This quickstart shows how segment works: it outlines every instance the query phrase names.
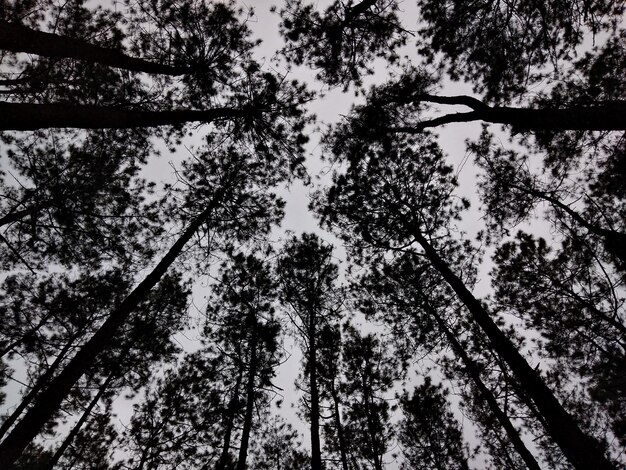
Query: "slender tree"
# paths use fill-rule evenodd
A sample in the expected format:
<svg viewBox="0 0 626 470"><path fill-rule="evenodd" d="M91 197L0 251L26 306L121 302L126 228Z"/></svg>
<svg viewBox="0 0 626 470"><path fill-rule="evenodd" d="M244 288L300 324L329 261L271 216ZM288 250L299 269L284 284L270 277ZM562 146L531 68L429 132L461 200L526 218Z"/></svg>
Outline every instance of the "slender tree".
<svg viewBox="0 0 626 470"><path fill-rule="evenodd" d="M320 396L318 370L318 337L322 328L335 314L338 288L335 284L338 276L338 267L332 260L332 247L323 243L315 234L303 234L301 238L293 237L286 244L278 263L277 272L280 277L281 289L280 297L301 341L305 365L305 373L308 377L307 391L309 396L306 415L310 422L311 442L311 469L316 470L323 469L320 439Z"/></svg>
<svg viewBox="0 0 626 470"><path fill-rule="evenodd" d="M423 384L415 388L412 395L405 393L400 400L400 404L403 414L403 419L399 425L399 437L406 460L406 468L422 469L433 468L438 470L451 469L468 469L468 452L466 447L463 443L461 430L459 424L453 416L446 398L447 393L441 386L433 385L431 379L427 375Z"/></svg>

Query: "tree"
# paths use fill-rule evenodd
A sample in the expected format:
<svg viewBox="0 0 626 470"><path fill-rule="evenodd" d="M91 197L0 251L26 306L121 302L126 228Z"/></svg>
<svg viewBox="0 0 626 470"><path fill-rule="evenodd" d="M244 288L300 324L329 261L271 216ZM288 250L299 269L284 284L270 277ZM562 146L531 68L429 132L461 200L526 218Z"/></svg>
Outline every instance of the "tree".
<svg viewBox="0 0 626 470"><path fill-rule="evenodd" d="M37 133L25 138L5 138L14 181L2 186L2 216L1 220L3 242L10 249L3 253L4 262L10 265L22 264L33 269L52 262L70 266L78 264L96 269L101 263L114 261L124 264L150 257L153 251L138 241L144 237L157 237L162 229L157 204L145 201L153 194L152 185L137 175L154 150L144 130L116 131L93 130L82 138L63 133L43 134Z"/></svg>
<svg viewBox="0 0 626 470"><path fill-rule="evenodd" d="M395 50L406 43L407 31L401 27L397 13L398 7L395 1L385 0L370 0L342 2L335 1L322 13L315 11L314 6L301 0L288 0L280 12L281 17L280 32L289 43L281 50L285 57L296 65L304 64L318 71L317 78L330 86L343 86L346 90L352 82L358 86L362 83L363 75L374 73L370 64L375 58L382 57L394 63L398 58Z"/></svg>
<svg viewBox="0 0 626 470"><path fill-rule="evenodd" d="M541 2L503 3L486 0L469 4L451 1L443 2L420 0L418 4L425 25L420 31L420 42L419 53L432 62L437 54L442 53L447 73L454 79L465 78L481 93L485 94L489 99L505 100L523 93L546 76L558 77L565 62L573 57L586 34L595 36L604 31L612 31L619 23L623 8L621 2L605 1L568 1L546 4Z"/></svg>
<svg viewBox="0 0 626 470"><path fill-rule="evenodd" d="M486 308L472 293L446 260L452 246L448 233L450 223L456 218L464 204L455 202L451 196L456 181L450 176L451 170L442 163L442 155L436 144L426 137L416 140L385 140L363 152L357 137L339 131L334 134L334 147L337 157L349 163L346 173L335 176L333 186L327 191L324 199L318 198L318 206L328 226L337 228L340 235L349 243L360 245L363 249L402 250L414 245L419 246L423 255L451 288L489 340L491 346L510 368L545 419L546 429L573 465L582 468L591 465L613 468L596 441L582 432L574 419L564 408L537 372L529 364L495 322ZM360 235L356 241L353 233Z"/></svg>
<svg viewBox="0 0 626 470"><path fill-rule="evenodd" d="M399 425L399 437L406 460L405 468L422 469L434 468L439 470L448 469L468 469L468 452L463 442L462 435L459 424L453 416L446 398L447 392L439 385L433 385L429 376L426 376L423 384L415 388L412 395L405 393L400 400L400 404L403 414L403 418Z"/></svg>
<svg viewBox="0 0 626 470"><path fill-rule="evenodd" d="M339 324L326 323L320 330L318 336L318 364L321 402L327 402L326 408L330 411L331 418L323 424L325 448L329 454L338 454L342 470L350 470L351 446L347 439L345 425L345 414L346 398L341 388L342 384L343 366L342 356L343 340L341 329Z"/></svg>
<svg viewBox="0 0 626 470"><path fill-rule="evenodd" d="M396 369L397 364L394 360L389 346L371 334L361 335L353 326L346 326L343 347L343 360L344 378L341 388L347 407L344 427L347 437L347 441L351 443L352 459L379 470L384 468L383 456L387 452L389 440L392 433L389 424L390 405L384 395L392 387L397 376Z"/></svg>
<svg viewBox="0 0 626 470"><path fill-rule="evenodd" d="M188 181L193 184L193 178L201 178L193 187L193 194L187 193L184 200L186 209L195 211L195 214L185 214L191 220L178 239L144 280L136 286L122 302L113 308L107 318L93 335L78 351L59 375L49 382L47 387L39 396L34 404L0 446L0 461L10 464L42 428L80 377L85 374L102 351L106 350L111 340L139 303L143 300L181 254L185 246L197 233L200 239L210 233L213 239L220 235L229 238L230 243L267 232L271 223L280 217L282 206L268 186L281 179L283 175L276 175L271 164L259 164L253 156L239 153L231 147L221 155L208 152L195 162L206 170L202 175L190 171Z"/></svg>
<svg viewBox="0 0 626 470"><path fill-rule="evenodd" d="M598 256L610 260L623 272L626 267L626 253L623 248L626 242L626 234L620 215L623 210L616 195L604 193L597 182L599 175L590 175L584 178L576 178L575 173L577 166L572 170L563 169L547 178L536 171L531 171L527 157L512 150L506 150L493 144L493 137L484 131L479 141L471 144L468 148L476 154L477 163L485 172L480 183L480 191L492 234L506 233L512 228L528 219L535 208L542 202L550 206L553 221L552 226L567 239L591 239L593 244L604 245L604 250L596 249ZM576 200L583 200L582 210L576 207ZM586 237L579 232L588 232Z"/></svg>
<svg viewBox="0 0 626 470"><path fill-rule="evenodd" d="M287 241L278 262L277 272L280 277L280 298L301 342L305 365L305 373L308 377L308 388L309 400L306 404L306 417L310 420L311 438L311 469L316 470L323 469L320 440L320 399L318 371L318 336L323 327L335 314L337 307L337 297L338 289L336 285L338 274L338 267L332 260L332 247L325 244L314 234L303 234L301 238L293 237Z"/></svg>
<svg viewBox="0 0 626 470"><path fill-rule="evenodd" d="M566 380L567 375L591 378L590 394L605 406L611 417L616 438L625 439L622 430L624 403L619 397L623 395L623 381L613 372L621 368L624 359L625 335L623 321L620 316L621 296L601 273L585 268L592 265L591 261L578 259L581 250L566 247L555 257L545 241L520 232L514 241L506 242L498 249L494 258L496 265L494 275L495 299L502 310L511 311L524 320L527 326L541 332L542 338L538 345L546 356L558 360L561 380Z"/></svg>
<svg viewBox="0 0 626 470"><path fill-rule="evenodd" d="M212 350L202 350L186 356L175 368L168 370L164 377L160 379L146 391L144 399L135 406L135 411L120 446L127 453L125 465L138 469L157 468L210 468L219 459L220 437L220 418L223 412L222 399L224 379L220 371L219 357Z"/></svg>
<svg viewBox="0 0 626 470"><path fill-rule="evenodd" d="M251 435L254 427L253 419L254 412L267 406L268 400L266 391L271 389L271 383L280 360L280 352L278 341L280 326L273 314L277 295L277 284L270 270L259 258L252 255L234 254L228 264L224 263L221 270L221 278L213 293L209 317L214 324L212 329L207 329L213 344L219 345L223 365L234 362L235 388L229 401L225 424L224 445L216 469L223 469L232 460L229 452L231 435L235 422L235 416L240 394L242 402L240 406L245 409L241 421L241 435L236 469L246 470Z"/></svg>
<svg viewBox="0 0 626 470"><path fill-rule="evenodd" d="M455 384L468 384L469 393L465 396L468 408L477 409L475 415L479 425L486 421L489 425L486 439L491 440L494 433L498 440L495 444L490 441L485 443L498 464L498 457L492 454L503 451L507 459L498 465L507 465L512 460L521 460L522 464L518 467L539 470L540 466L521 438L521 434L515 426L493 390L493 384L487 384L484 375L485 367L477 360L477 356L468 350L467 335L461 333L466 322L461 313L463 309L435 270L414 253L405 252L388 261L372 259L368 264L368 271L360 277L355 287L360 309L369 317L383 323L393 335L396 355L403 358L417 358L428 357L442 364L442 373ZM470 265L463 271L468 283L474 276ZM455 255L453 251L450 256L472 257L472 253L460 250ZM453 358L447 359L444 352L451 348ZM513 447L513 457L507 455L509 446ZM473 335L479 336L481 332L473 331ZM482 343L484 349L490 348Z"/></svg>

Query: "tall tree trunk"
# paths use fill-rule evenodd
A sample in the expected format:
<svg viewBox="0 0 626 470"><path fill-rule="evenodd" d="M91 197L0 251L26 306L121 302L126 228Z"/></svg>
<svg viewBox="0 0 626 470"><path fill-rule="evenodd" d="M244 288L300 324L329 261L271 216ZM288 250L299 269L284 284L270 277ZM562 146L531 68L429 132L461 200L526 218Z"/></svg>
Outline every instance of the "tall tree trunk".
<svg viewBox="0 0 626 470"><path fill-rule="evenodd" d="M202 122L206 123L218 120L231 120L244 117L250 117L254 114L252 110L225 108L218 108L202 110L194 110L186 109L159 111L149 111L135 110L113 107L105 107L89 105L75 105L55 103L51 104L37 104L0 102L0 130L35 130L45 128L73 128L88 129L152 127L183 124L190 122Z"/></svg>
<svg viewBox="0 0 626 470"><path fill-rule="evenodd" d="M0 20L0 49L16 52L22 52L55 58L68 58L106 65L131 71L174 76L192 72L192 67L175 67L168 65L155 63L139 58L129 56L120 51L91 44L83 40L35 30L22 25Z"/></svg>
<svg viewBox="0 0 626 470"><path fill-rule="evenodd" d="M512 126L514 130L547 131L580 130L599 131L626 130L626 101L617 100L586 105L575 105L565 108L525 108L489 106L477 99L467 96L440 96L424 94L420 94L396 100L401 103L431 102L440 104L463 105L472 108L471 112L448 114L431 120L423 121L411 127L397 127L389 128L391 132L414 133L419 133L426 129L450 123L481 121Z"/></svg>
<svg viewBox="0 0 626 470"><path fill-rule="evenodd" d="M252 329L250 345L250 351L249 370L246 388L246 409L245 413L240 446L237 466L237 470L245 470L247 467L247 458L250 434L252 426L252 422L255 400L255 382L257 373L258 359L257 349L258 347L258 326L255 320L252 324Z"/></svg>
<svg viewBox="0 0 626 470"><path fill-rule="evenodd" d="M117 332L119 328L128 318L138 304L143 301L150 291L160 280L194 234L207 219L211 213L219 203L220 198L215 197L205 209L187 228L162 259L152 271L124 300L111 314L90 340L85 343L60 374L51 381L49 385L39 396L35 403L7 437L0 445L0 468L9 468L20 455L29 443L35 438L62 403L80 377L89 370L98 354L105 350L111 339Z"/></svg>
<svg viewBox="0 0 626 470"><path fill-rule="evenodd" d="M100 400L106 391L115 374L111 372L106 379L100 386L97 393L90 402L75 425L74 426L61 445L56 451L53 456L43 469L46 470L53 470L64 453L71 444L97 404Z"/></svg>
<svg viewBox="0 0 626 470"><path fill-rule="evenodd" d="M53 362L41 377L39 377L35 384L31 389L24 397L20 403L7 419L2 424L0 427L0 439L4 436L11 427L17 420L23 412L30 404L39 392L48 382L56 372L61 362L65 359L68 352L74 344L77 337L76 335L70 338L66 343Z"/></svg>
<svg viewBox="0 0 626 470"><path fill-rule="evenodd" d="M455 353L462 361L467 371L477 388L479 392L502 427L505 431L513 446L525 463L529 470L541 470L539 465L522 440L518 432L515 428L506 414L501 409L495 397L482 380L477 365L469 356L454 334L448 327L438 313L433 308L429 308L429 313L436 321L439 327L451 345Z"/></svg>
<svg viewBox="0 0 626 470"><path fill-rule="evenodd" d="M423 248L426 256L434 267L455 292L466 307L473 318L486 335L495 351L508 365L544 417L547 425L546 431L560 447L563 453L573 466L579 470L597 469L616 470L615 466L606 458L599 444L596 440L582 432L577 423L561 404L535 370L527 362L508 338L499 328L477 298L469 291L460 278L455 275L447 264L419 231L415 230L413 234L414 238Z"/></svg>
<svg viewBox="0 0 626 470"><path fill-rule="evenodd" d="M310 412L311 414L311 460L312 470L323 470L321 455L319 424L320 413L319 408L319 394L317 382L317 354L316 337L317 333L316 328L316 314L312 307L309 316L309 326L308 330L309 340L309 381L311 400Z"/></svg>
<svg viewBox="0 0 626 470"><path fill-rule="evenodd" d="M333 400L334 412L334 416L335 426L337 430L338 442L342 467L342 470L349 470L348 466L347 451L343 427L341 420L339 405L339 399L333 378L330 385L331 389L331 395Z"/></svg>
<svg viewBox="0 0 626 470"><path fill-rule="evenodd" d="M232 431L234 426L235 416L239 399L240 388L243 374L242 366L240 365L233 393L228 408L225 429L224 442L220 458L216 466L216 470L223 470L228 462L230 455L229 451L231 446Z"/></svg>

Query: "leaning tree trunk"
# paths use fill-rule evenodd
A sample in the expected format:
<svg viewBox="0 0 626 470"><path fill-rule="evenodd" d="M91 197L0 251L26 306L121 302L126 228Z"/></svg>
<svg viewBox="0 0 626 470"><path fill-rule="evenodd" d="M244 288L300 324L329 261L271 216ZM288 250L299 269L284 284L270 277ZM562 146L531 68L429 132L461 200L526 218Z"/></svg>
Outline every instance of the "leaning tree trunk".
<svg viewBox="0 0 626 470"><path fill-rule="evenodd" d="M48 386L39 396L33 405L0 445L0 468L9 468L21 454L28 445L39 433L54 414L77 381L86 373L93 364L98 354L104 351L113 337L128 318L138 304L146 298L152 288L156 285L179 255L187 243L206 220L219 203L219 198L215 197L205 209L187 228L153 270L147 276L125 299L111 314L89 341L87 341L71 360L62 372L52 380Z"/></svg>
<svg viewBox="0 0 626 470"><path fill-rule="evenodd" d="M509 339L500 329L480 302L467 288L459 277L455 275L448 265L418 230L413 233L414 238L422 247L431 264L455 292L468 310L475 321L486 335L495 351L507 364L545 419L546 431L559 446L566 457L577 470L597 469L616 470L615 466L606 458L598 442L580 429L576 421L564 408L535 370L529 365Z"/></svg>
<svg viewBox="0 0 626 470"><path fill-rule="evenodd" d="M22 25L0 20L0 49L15 52L23 52L36 55L55 58L68 58L106 65L131 71L174 76L192 72L192 67L178 67L151 62L143 59L129 56L120 51L91 44L83 40L35 30Z"/></svg>
<svg viewBox="0 0 626 470"><path fill-rule="evenodd" d="M53 362L36 382L29 392L24 396L19 404L0 426L0 439L6 434L11 427L18 419L27 407L28 407L39 392L53 376L56 373L59 366L66 357L66 355L74 344L75 340L77 339L77 335L73 335L66 343Z"/></svg>
<svg viewBox="0 0 626 470"><path fill-rule="evenodd" d="M136 110L114 107L87 105L75 105L55 103L51 104L37 104L0 102L0 130L36 130L46 128L77 128L84 129L152 127L184 124L190 122L202 122L206 123L218 120L229 120L252 116L253 110L227 108L219 108L200 110L181 109L177 110L155 111Z"/></svg>
<svg viewBox="0 0 626 470"><path fill-rule="evenodd" d="M64 453L71 444L78 434L80 430L87 420L91 413L106 391L115 374L111 372L104 382L100 386L97 393L90 402L75 425L74 426L61 445L56 451L53 456L43 469L45 470L53 470Z"/></svg>
<svg viewBox="0 0 626 470"><path fill-rule="evenodd" d="M429 308L429 313L436 321L439 327L451 345L456 355L461 359L465 366L467 371L477 388L479 392L502 427L505 431L513 446L525 463L529 470L541 470L539 465L522 440L518 432L513 425L508 417L500 407L495 397L482 380L477 365L469 356L454 334L448 327L440 316L433 308Z"/></svg>

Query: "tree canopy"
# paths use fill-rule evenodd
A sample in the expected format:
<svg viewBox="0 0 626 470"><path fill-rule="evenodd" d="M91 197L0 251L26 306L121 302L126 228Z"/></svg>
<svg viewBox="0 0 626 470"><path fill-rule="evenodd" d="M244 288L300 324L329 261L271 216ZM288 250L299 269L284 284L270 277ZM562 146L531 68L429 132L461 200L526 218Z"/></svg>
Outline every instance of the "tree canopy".
<svg viewBox="0 0 626 470"><path fill-rule="evenodd" d="M626 33L623 2L612 0L400 2L396 0L287 0L253 8L238 0L0 0L0 467L10 469L289 469L334 470L459 469L617 469L626 465L626 322ZM324 122L312 114L323 105Z"/></svg>

